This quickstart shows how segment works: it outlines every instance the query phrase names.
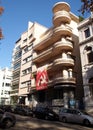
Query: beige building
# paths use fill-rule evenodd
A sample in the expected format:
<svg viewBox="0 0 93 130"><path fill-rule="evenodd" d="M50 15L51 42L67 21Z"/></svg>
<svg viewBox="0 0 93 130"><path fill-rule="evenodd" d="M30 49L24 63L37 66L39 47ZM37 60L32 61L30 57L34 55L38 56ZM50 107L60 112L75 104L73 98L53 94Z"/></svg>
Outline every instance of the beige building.
<svg viewBox="0 0 93 130"><path fill-rule="evenodd" d="M31 100L27 97L29 97L29 87L31 87L31 78L32 70L33 60L32 62L33 58L33 45L36 39L38 40L41 34L46 31L47 28L35 22L36 23L29 22L28 25L28 30L21 35L21 45L20 45L22 52L21 60L20 75L19 90L19 102L24 104L29 105L29 100Z"/></svg>
<svg viewBox="0 0 93 130"><path fill-rule="evenodd" d="M75 101L80 101L83 97L82 77L81 72L81 67L80 58L79 47L78 32L77 28L79 21L78 17L74 15L74 14L70 12L70 7L67 3L63 2L57 2L53 7L53 25L52 27L48 29L45 27L36 23L29 23L28 30L21 35L20 42L22 52L21 61L20 71L19 92L19 103L22 103L27 105L31 105L34 107L38 104L57 106L62 106L69 107L69 104L71 107L75 107Z"/></svg>
<svg viewBox="0 0 93 130"><path fill-rule="evenodd" d="M83 84L84 88L84 97L86 109L90 109L93 108L93 13L90 14L92 15L88 18L79 23L78 27L79 33L79 40L80 52L81 56L82 68Z"/></svg>
<svg viewBox="0 0 93 130"><path fill-rule="evenodd" d="M56 3L53 7L53 27L52 27L46 31L42 36L41 34L40 41L36 40L33 49L34 50L33 57L33 61L32 72L36 74L33 75L37 78L37 70L47 66L48 80L47 89L40 89L35 92L34 93L35 98L37 101L37 103L40 102L50 105L55 105L53 106L59 105L67 107L69 106L69 101L73 101L74 99L78 100L82 99L83 95L82 80L80 64L80 60L78 42L78 32L77 28L78 22L79 20L77 16L70 12L70 7L67 3L63 2L58 2L60 3ZM41 81L42 83L42 79L40 79Z"/></svg>

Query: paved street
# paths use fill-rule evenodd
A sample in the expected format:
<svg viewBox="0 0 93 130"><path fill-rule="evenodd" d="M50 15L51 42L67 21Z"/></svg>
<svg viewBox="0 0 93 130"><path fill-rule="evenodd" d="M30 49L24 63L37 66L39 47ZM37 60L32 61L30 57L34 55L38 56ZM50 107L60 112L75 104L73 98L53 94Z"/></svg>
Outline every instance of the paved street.
<svg viewBox="0 0 93 130"><path fill-rule="evenodd" d="M92 130L93 128L93 127L86 127L79 125L73 124L69 124L56 121L48 121L34 118L30 117L21 116L17 115L17 121L15 126L9 129L6 130ZM0 130L2 130L1 128Z"/></svg>

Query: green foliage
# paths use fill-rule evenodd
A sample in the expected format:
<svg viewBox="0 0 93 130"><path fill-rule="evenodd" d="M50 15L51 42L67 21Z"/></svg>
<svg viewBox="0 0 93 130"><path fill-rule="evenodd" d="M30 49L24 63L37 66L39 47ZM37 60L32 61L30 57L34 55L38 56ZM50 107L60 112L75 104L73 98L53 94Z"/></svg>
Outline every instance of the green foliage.
<svg viewBox="0 0 93 130"><path fill-rule="evenodd" d="M83 21L84 19L84 17L80 16L79 17L79 22Z"/></svg>

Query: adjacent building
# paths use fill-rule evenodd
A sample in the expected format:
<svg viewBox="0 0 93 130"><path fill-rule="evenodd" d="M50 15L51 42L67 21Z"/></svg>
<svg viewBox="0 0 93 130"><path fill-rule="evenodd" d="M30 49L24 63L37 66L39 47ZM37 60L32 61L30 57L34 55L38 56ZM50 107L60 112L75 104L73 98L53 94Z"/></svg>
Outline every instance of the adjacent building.
<svg viewBox="0 0 93 130"><path fill-rule="evenodd" d="M79 45L78 32L77 27L79 22L79 18L70 11L70 6L68 3L64 2L57 2L53 7L53 16L52 23L53 21L53 26L49 28L47 28L35 22L36 23L29 22L28 28L26 32L24 32L16 43L16 47L15 48L20 45L20 58L16 59L18 53L16 49L14 49L13 56L13 72L12 91L10 92L13 92L11 96L13 96L17 95L18 97L18 103L34 106L42 104L42 105L55 106L75 107L76 105L81 103L84 96L83 89L82 75L81 66L80 54L79 49Z"/></svg>
<svg viewBox="0 0 93 130"><path fill-rule="evenodd" d="M5 104L8 105L6 104L10 104L10 97L9 93L10 95L11 86L12 74L12 70L8 68L3 68L5 69L0 69L0 104L3 104L1 105Z"/></svg>
<svg viewBox="0 0 93 130"><path fill-rule="evenodd" d="M20 71L21 61L22 50L20 46L21 46L21 38L17 40L15 44L15 46L13 50L12 59L12 67L11 65L12 71L12 76L11 89L10 93L11 99L11 104L13 104L18 103L18 99L19 87Z"/></svg>
<svg viewBox="0 0 93 130"><path fill-rule="evenodd" d="M92 15L88 18L79 23L78 27L79 35L79 39L80 53L81 57L82 69L83 82L84 92L84 98L86 110L87 108L88 110L93 108L93 13L90 14Z"/></svg>
<svg viewBox="0 0 93 130"><path fill-rule="evenodd" d="M30 100L28 97L29 97L29 86L31 86L31 82L32 66L32 62L33 48L33 44L36 39L38 39L42 32L43 33L47 28L35 22L36 23L28 22L28 29L23 33L22 34L20 38L16 41L15 46L13 50L12 61L12 71L13 75L12 80L11 92L10 93L11 99L11 103L19 103L28 105Z"/></svg>

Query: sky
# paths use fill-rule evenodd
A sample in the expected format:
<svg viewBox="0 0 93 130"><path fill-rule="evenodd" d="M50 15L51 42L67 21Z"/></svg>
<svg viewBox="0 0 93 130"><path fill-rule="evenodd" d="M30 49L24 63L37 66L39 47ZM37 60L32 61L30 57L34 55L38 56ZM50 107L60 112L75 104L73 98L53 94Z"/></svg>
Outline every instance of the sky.
<svg viewBox="0 0 93 130"><path fill-rule="evenodd" d="M52 20L53 14L52 9L55 3L56 4L58 2L66 2L70 5L71 9L71 12L78 16L81 15L79 11L78 10L80 9L81 5L81 1L79 0L0 0L0 6L2 6L4 7L4 11L2 15L0 17L0 27L2 28L4 37L1 41L0 39L0 68L4 68L6 67L11 68L12 56L13 49L16 41L20 38L21 34L27 30L28 24L29 21L33 22L37 22L42 25L49 28L54 24L52 24ZM86 16L83 17L87 17L87 14Z"/></svg>

